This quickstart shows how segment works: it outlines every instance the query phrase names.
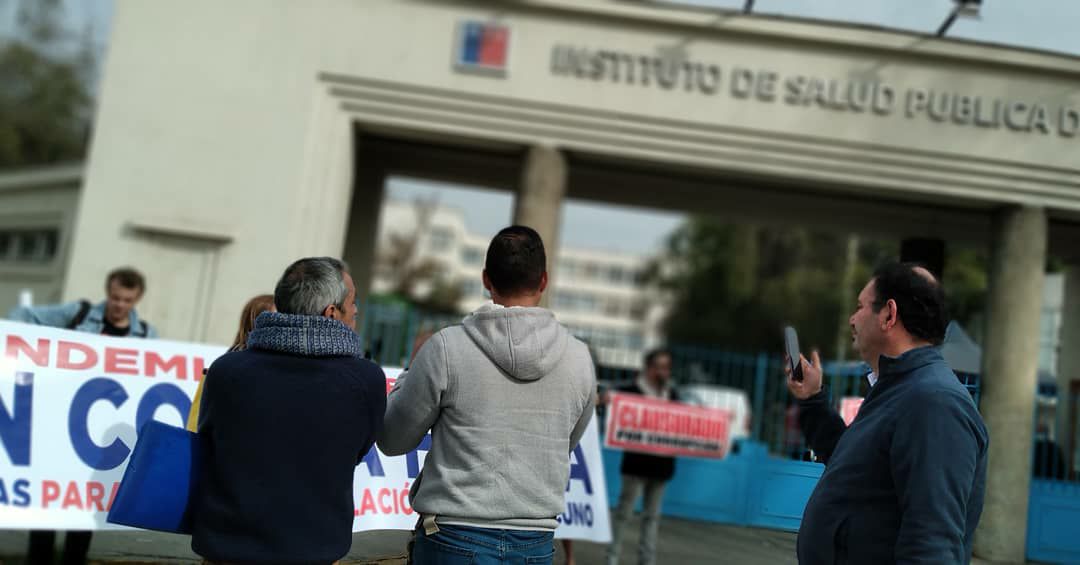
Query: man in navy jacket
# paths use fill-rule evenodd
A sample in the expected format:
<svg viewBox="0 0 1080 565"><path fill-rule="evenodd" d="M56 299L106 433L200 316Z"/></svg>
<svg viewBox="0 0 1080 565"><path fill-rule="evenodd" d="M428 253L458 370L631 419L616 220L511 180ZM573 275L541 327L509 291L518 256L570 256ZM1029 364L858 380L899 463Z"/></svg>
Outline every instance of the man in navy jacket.
<svg viewBox="0 0 1080 565"><path fill-rule="evenodd" d="M192 549L208 561L228 563L330 564L344 557L350 549L354 509L353 471L374 443L381 428L386 405L386 379L380 367L362 358L362 341L355 332L355 287L345 263L331 257L304 258L289 266L275 288L274 301L278 312L261 312L244 350L227 353L210 365L197 424L204 448L192 527Z"/></svg>
<svg viewBox="0 0 1080 565"><path fill-rule="evenodd" d="M927 270L914 264L891 263L877 270L858 297L858 305L850 320L854 349L871 366L870 391L851 426L845 427L839 415L830 407L822 383L821 363L815 351L812 363L801 358L803 381L788 380L789 391L799 400L802 426L809 443L826 461L826 469L807 504L800 529L797 551L800 564L867 563L969 563L973 536L982 509L986 482L988 434L973 400L934 346L942 342L947 322L941 286Z"/></svg>

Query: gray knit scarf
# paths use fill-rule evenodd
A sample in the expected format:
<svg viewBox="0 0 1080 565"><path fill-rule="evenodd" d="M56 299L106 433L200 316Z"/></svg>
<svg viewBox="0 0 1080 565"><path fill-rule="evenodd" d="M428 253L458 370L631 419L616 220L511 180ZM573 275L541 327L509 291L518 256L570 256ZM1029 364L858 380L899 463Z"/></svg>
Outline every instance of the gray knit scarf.
<svg viewBox="0 0 1080 565"><path fill-rule="evenodd" d="M263 312L256 318L255 327L248 336L247 346L251 348L275 351L294 355L312 357L345 356L362 357L363 350L360 336L341 322L327 317L289 314L274 312Z"/></svg>

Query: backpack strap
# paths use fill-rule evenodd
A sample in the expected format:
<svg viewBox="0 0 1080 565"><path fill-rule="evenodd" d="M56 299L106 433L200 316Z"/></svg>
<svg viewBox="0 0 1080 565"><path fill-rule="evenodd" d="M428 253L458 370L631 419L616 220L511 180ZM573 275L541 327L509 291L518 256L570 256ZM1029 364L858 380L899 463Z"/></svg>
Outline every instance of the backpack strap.
<svg viewBox="0 0 1080 565"><path fill-rule="evenodd" d="M87 300L83 299L79 301L80 303L80 308L76 314L69 322L66 327L66 329L73 330L81 324L85 319L91 307L91 303Z"/></svg>

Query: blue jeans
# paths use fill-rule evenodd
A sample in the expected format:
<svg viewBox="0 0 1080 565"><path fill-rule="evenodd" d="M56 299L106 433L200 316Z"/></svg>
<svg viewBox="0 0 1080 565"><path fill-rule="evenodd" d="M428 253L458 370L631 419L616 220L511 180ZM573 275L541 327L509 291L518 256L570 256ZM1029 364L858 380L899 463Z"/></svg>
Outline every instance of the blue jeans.
<svg viewBox="0 0 1080 565"><path fill-rule="evenodd" d="M418 565L486 565L490 564L539 565L551 565L554 555L553 532L492 529L447 525L439 525L439 531L431 536L427 535L422 527L417 529L413 549L413 564Z"/></svg>

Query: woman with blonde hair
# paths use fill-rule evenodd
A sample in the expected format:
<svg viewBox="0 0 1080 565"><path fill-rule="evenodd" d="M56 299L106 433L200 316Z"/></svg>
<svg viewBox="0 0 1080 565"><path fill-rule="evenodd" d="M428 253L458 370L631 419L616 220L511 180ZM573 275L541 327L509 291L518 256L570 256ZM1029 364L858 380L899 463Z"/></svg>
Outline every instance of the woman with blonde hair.
<svg viewBox="0 0 1080 565"><path fill-rule="evenodd" d="M242 311L238 330L229 351L238 351L246 348L248 335L254 327L256 318L264 311L276 312L273 295L263 294L254 297L247 302ZM197 432L199 408L205 379L200 381L197 391L193 399L186 426L189 431Z"/></svg>

